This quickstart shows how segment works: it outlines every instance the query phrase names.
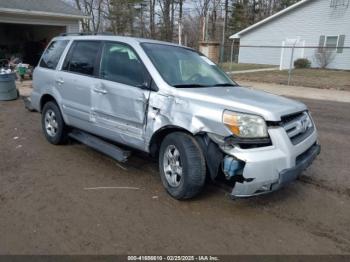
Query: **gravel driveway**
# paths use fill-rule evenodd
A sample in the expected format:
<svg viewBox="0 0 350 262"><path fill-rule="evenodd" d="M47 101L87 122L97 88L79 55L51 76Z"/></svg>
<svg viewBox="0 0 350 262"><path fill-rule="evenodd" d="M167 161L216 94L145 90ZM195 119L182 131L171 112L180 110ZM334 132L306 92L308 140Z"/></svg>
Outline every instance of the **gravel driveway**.
<svg viewBox="0 0 350 262"><path fill-rule="evenodd" d="M209 184L199 198L189 201L176 201L166 194L161 184L156 164L142 154L134 154L127 163L122 165L95 151L77 143L64 146L53 146L46 141L41 131L39 114L26 111L21 100L0 103L0 254L7 254L346 254L350 254L350 168L349 164L350 146L350 104L312 100L304 100L311 109L319 130L322 152L312 167L304 173L303 178L282 190L266 196L232 201L222 188ZM100 189L94 187L113 187Z"/></svg>

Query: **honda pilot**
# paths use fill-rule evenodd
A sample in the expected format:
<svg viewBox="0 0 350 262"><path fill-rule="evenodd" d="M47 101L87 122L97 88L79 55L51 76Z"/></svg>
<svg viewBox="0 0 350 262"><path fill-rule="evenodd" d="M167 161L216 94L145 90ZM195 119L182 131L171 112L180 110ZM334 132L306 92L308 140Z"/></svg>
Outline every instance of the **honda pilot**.
<svg viewBox="0 0 350 262"><path fill-rule="evenodd" d="M306 106L302 103L286 98L240 86L222 71L216 64L196 50L170 43L145 39L100 35L64 35L54 38L47 48L34 72L31 104L34 109L42 113L42 129L48 141L55 145L65 143L69 137L82 142L120 161L126 161L131 150L143 151L158 159L161 180L167 192L176 199L189 199L200 193L207 179L223 181L231 186L232 197L248 197L272 192L296 180L303 170L309 166L320 152L315 124Z"/></svg>

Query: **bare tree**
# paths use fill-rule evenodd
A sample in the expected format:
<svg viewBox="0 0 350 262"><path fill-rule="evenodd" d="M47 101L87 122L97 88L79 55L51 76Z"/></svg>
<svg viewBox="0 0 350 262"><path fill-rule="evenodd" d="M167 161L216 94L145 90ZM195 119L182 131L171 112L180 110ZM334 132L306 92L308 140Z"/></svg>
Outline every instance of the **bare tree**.
<svg viewBox="0 0 350 262"><path fill-rule="evenodd" d="M143 22L144 24L143 17L143 0L108 0L108 7L107 18L109 21L110 26L110 30L115 34L122 35L141 35L141 31L144 29ZM140 21L140 25L139 29L134 28L136 27L138 17Z"/></svg>
<svg viewBox="0 0 350 262"><path fill-rule="evenodd" d="M316 50L314 56L317 64L318 64L320 68L324 69L325 68L334 60L335 56L335 52L325 47L321 47L317 49Z"/></svg>
<svg viewBox="0 0 350 262"><path fill-rule="evenodd" d="M199 43L194 43L195 39L200 40L220 40L224 45L228 36L224 32L234 33L300 0L196 0L188 1L189 5L184 5L184 0L63 0L74 5L86 15L91 18L82 20L82 31L97 32L108 29L116 34L138 36L162 39L162 40L171 41L178 37L181 42L184 35L189 45L196 47ZM179 26L179 30L175 30L175 26ZM190 9L190 14L185 11Z"/></svg>
<svg viewBox="0 0 350 262"><path fill-rule="evenodd" d="M101 21L102 17L104 0L75 0L75 4L77 8L85 14L85 15L90 16L90 19L86 19L82 20L82 28L84 32L92 32L90 31L96 32L100 31Z"/></svg>
<svg viewBox="0 0 350 262"><path fill-rule="evenodd" d="M179 34L178 36L179 44L182 44L182 39L183 23L183 0L179 0L179 17L178 22L179 30L178 34Z"/></svg>
<svg viewBox="0 0 350 262"><path fill-rule="evenodd" d="M217 24L218 16L217 14L219 10L218 10L221 4L221 0L212 0L211 15L210 14L211 26L210 39L213 40L218 40L217 37Z"/></svg>
<svg viewBox="0 0 350 262"><path fill-rule="evenodd" d="M199 17L200 23L198 29L199 30L201 31L201 41L203 41L207 40L208 32L208 17L210 5L212 0L195 0L194 2L196 13L197 11L197 16Z"/></svg>
<svg viewBox="0 0 350 262"><path fill-rule="evenodd" d="M162 25L161 32L161 39L168 41L172 41L173 38L174 28L175 8L176 2L175 0L158 0L159 5L161 12Z"/></svg>
<svg viewBox="0 0 350 262"><path fill-rule="evenodd" d="M170 14L170 8L172 0L159 0L159 5L161 10L163 23L162 30L161 29L162 38L165 40L170 41L172 37L171 32L170 33L171 28L170 23L171 23Z"/></svg>
<svg viewBox="0 0 350 262"><path fill-rule="evenodd" d="M198 49L198 44L201 39L200 40L201 36L198 33L198 31L200 27L200 20L199 20L197 15L187 15L183 20L183 32L185 36L185 42L184 40L185 45Z"/></svg>
<svg viewBox="0 0 350 262"><path fill-rule="evenodd" d="M194 2L198 15L202 17L206 17L209 11L210 5L212 0L195 0Z"/></svg>
<svg viewBox="0 0 350 262"><path fill-rule="evenodd" d="M155 28L156 28L155 21L155 14L156 0L149 0L149 4L150 20L150 34L151 38L155 38L156 35L154 34L156 33Z"/></svg>

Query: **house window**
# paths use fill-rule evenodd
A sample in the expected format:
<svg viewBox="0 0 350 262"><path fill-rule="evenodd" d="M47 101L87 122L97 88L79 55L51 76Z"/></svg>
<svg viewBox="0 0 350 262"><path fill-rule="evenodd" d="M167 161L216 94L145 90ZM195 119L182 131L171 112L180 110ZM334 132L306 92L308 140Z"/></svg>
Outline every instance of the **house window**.
<svg viewBox="0 0 350 262"><path fill-rule="evenodd" d="M349 0L330 0L330 7L334 8L341 7L348 7L349 5L350 0L349 2Z"/></svg>
<svg viewBox="0 0 350 262"><path fill-rule="evenodd" d="M325 45L323 46L327 47L327 50L331 51L335 51L337 47L338 41L338 36L327 36L326 38Z"/></svg>
<svg viewBox="0 0 350 262"><path fill-rule="evenodd" d="M319 39L319 49L323 49L325 47L326 50L329 51L335 51L338 53L343 53L344 46L345 40L345 35L331 36L329 36L321 35Z"/></svg>

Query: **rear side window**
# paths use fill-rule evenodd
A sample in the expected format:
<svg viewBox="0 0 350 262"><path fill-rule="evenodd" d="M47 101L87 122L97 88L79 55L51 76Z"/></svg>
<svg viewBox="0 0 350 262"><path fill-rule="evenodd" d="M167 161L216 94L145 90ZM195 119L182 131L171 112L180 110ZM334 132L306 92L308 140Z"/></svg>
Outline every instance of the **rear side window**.
<svg viewBox="0 0 350 262"><path fill-rule="evenodd" d="M61 56L69 41L67 40L59 40L51 43L47 49L45 51L40 62L40 67L48 68L51 69L55 69L59 61Z"/></svg>
<svg viewBox="0 0 350 262"><path fill-rule="evenodd" d="M63 66L63 70L91 76L94 75L97 63L97 59L101 43L102 42L96 41L76 41L73 45L69 53Z"/></svg>

